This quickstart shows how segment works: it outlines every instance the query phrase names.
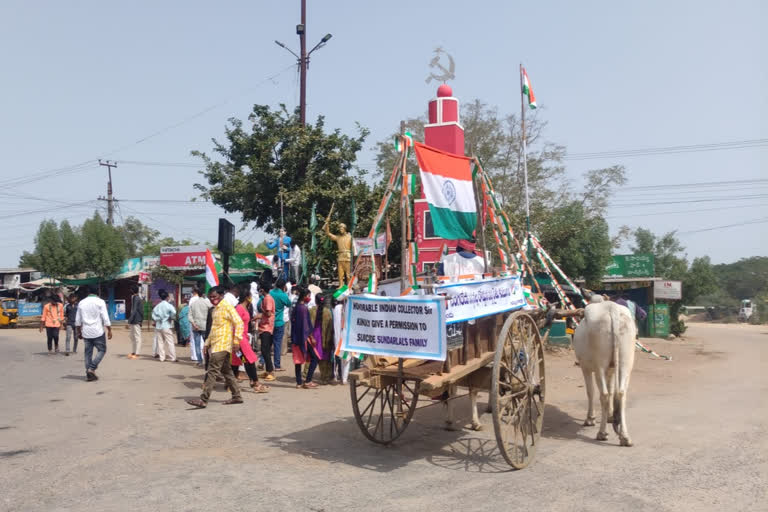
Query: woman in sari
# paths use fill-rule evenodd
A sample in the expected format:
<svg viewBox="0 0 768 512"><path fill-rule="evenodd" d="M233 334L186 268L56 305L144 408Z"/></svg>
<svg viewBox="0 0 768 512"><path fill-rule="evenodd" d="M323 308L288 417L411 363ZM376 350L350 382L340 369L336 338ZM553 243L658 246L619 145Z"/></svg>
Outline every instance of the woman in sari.
<svg viewBox="0 0 768 512"><path fill-rule="evenodd" d="M185 301L178 315L179 328L179 332L180 340L182 345L186 345L190 341L192 332L191 329L191 324L189 318L189 311L190 313L189 304Z"/></svg>
<svg viewBox="0 0 768 512"><path fill-rule="evenodd" d="M320 376L321 384L326 385L330 383L332 376L332 358L334 357L333 322L332 314L329 308L325 307L325 297L317 293L315 297L316 309L311 315L314 319L313 339L317 341L317 352L319 359Z"/></svg>
<svg viewBox="0 0 768 512"><path fill-rule="evenodd" d="M302 287L299 292L296 306L293 311L291 322L291 345L294 364L297 389L309 389L318 388L312 380L319 359L315 349L316 343L312 335L313 329L307 304L310 300L310 293L308 289ZM306 379L302 382L302 365L309 360L309 366Z"/></svg>
<svg viewBox="0 0 768 512"><path fill-rule="evenodd" d="M257 357L250 343L249 332L251 324L251 315L249 311L249 306L251 297L250 286L244 286L240 288L239 302L235 309L242 320L244 325L243 335L239 342L239 349L237 344L233 348L231 363L232 369L236 379L239 373L239 365L244 365L247 374L250 380L250 385L254 392L259 393L265 393L269 391L269 387L259 383L256 365Z"/></svg>

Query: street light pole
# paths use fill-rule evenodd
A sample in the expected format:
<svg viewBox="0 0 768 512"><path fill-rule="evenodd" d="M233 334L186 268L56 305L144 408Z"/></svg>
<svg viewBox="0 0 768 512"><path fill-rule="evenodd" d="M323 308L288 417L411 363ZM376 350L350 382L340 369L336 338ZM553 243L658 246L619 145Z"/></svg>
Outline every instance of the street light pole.
<svg viewBox="0 0 768 512"><path fill-rule="evenodd" d="M276 44L292 54L297 60L300 76L300 104L299 108L300 114L300 121L303 127L306 123L306 85L307 71L309 63L309 58L314 51L324 46L327 41L331 39L332 34L326 34L308 53L306 49L306 0L301 0L301 23L296 26L296 32L299 36L300 40L300 49L298 54L279 41L275 41Z"/></svg>
<svg viewBox="0 0 768 512"><path fill-rule="evenodd" d="M303 127L306 123L306 79L308 63L308 58L306 50L306 0L301 0L301 23L297 28L300 40L300 57L299 61L300 73L300 122Z"/></svg>

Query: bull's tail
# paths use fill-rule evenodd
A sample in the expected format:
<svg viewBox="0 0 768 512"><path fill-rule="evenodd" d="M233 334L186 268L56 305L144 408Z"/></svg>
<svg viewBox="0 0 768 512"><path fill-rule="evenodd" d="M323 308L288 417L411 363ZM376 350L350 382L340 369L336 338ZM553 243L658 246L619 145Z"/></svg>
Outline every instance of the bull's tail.
<svg viewBox="0 0 768 512"><path fill-rule="evenodd" d="M622 381L619 374L621 366L619 359L620 355L619 350L619 337L617 331L620 327L620 321L619 314L616 308L611 308L610 314L611 330L611 335L613 347L613 362L614 370L613 375L614 383L613 406L613 415L612 420L614 432L619 435L619 427L621 423L621 413L620 400L618 391Z"/></svg>

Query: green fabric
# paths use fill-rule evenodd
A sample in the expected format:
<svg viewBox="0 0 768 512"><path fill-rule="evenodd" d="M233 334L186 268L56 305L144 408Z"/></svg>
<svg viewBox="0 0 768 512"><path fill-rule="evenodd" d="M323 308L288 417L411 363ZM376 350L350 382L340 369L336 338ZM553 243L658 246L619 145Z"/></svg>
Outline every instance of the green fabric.
<svg viewBox="0 0 768 512"><path fill-rule="evenodd" d="M438 237L450 240L471 239L474 237L473 232L475 231L477 222L477 216L476 212L457 212L447 208L440 208L429 204L432 222L434 227L434 233Z"/></svg>
<svg viewBox="0 0 768 512"><path fill-rule="evenodd" d="M268 268L270 267L262 263L257 260L255 253L240 253L238 254L233 254L230 258L230 269L237 270L260 270ZM217 269L217 271L221 271Z"/></svg>

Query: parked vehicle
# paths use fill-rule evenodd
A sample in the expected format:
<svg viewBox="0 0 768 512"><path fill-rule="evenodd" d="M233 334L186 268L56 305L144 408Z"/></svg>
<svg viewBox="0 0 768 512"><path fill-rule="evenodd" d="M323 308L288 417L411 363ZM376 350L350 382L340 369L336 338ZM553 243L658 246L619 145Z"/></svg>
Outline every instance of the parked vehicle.
<svg viewBox="0 0 768 512"><path fill-rule="evenodd" d="M12 298L0 298L0 327L17 327L18 317L18 305L16 299Z"/></svg>
<svg viewBox="0 0 768 512"><path fill-rule="evenodd" d="M748 299L742 299L741 304L738 315L738 320L742 322L748 322L753 314L753 310L752 301Z"/></svg>

